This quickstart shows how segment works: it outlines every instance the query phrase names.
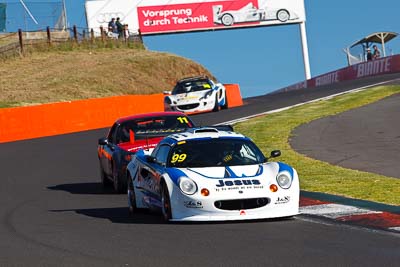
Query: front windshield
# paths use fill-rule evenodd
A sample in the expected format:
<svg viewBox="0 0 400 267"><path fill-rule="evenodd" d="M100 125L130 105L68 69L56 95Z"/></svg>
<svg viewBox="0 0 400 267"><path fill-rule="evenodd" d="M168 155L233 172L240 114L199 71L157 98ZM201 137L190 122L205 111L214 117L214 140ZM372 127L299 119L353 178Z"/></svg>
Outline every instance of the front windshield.
<svg viewBox="0 0 400 267"><path fill-rule="evenodd" d="M247 139L221 138L215 139L198 140L192 140L179 142L173 149L169 157L168 163L169 167L176 167L180 168L191 167L212 167L223 166L250 165L263 163L265 158L261 151L257 147L254 143Z"/></svg>
<svg viewBox="0 0 400 267"><path fill-rule="evenodd" d="M199 79L197 80L196 80L180 82L176 85L172 92L173 95L179 94L188 93L199 91L212 89L212 85L210 81L207 79Z"/></svg>
<svg viewBox="0 0 400 267"><path fill-rule="evenodd" d="M130 141L131 137L135 140L139 140L149 138L161 137L169 135L175 133L182 132L189 128L193 127L192 122L185 116L167 115L169 116L161 116L145 118L141 118L127 121L122 123L120 129L120 138L122 142L126 142Z"/></svg>

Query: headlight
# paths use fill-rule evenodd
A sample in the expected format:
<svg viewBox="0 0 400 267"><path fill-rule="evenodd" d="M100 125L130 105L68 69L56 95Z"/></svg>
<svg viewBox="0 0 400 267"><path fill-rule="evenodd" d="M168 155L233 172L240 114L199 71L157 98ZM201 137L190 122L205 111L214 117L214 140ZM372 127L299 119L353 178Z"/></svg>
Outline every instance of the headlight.
<svg viewBox="0 0 400 267"><path fill-rule="evenodd" d="M182 192L189 195L193 195L197 190L197 186L195 182L192 180L186 177L180 177L179 180L179 186Z"/></svg>
<svg viewBox="0 0 400 267"><path fill-rule="evenodd" d="M169 97L165 97L164 99L164 103L169 104L171 104L171 99Z"/></svg>
<svg viewBox="0 0 400 267"><path fill-rule="evenodd" d="M277 182L281 188L286 189L290 188L292 182L292 178L289 172L287 171L283 171L279 173L278 174L276 178Z"/></svg>

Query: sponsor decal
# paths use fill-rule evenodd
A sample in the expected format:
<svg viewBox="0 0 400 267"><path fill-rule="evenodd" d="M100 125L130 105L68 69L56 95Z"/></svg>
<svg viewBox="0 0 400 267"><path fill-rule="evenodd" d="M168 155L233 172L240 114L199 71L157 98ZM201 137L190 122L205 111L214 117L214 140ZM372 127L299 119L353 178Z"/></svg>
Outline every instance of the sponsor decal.
<svg viewBox="0 0 400 267"><path fill-rule="evenodd" d="M102 24L103 23L109 23L112 18L116 18L118 17L123 18L126 16L121 12L105 12L107 13L102 13L98 14L96 18L97 22Z"/></svg>
<svg viewBox="0 0 400 267"><path fill-rule="evenodd" d="M136 134L151 134L168 133L172 133L181 132L185 130L184 128L178 129L180 128L175 128L173 129L156 129L140 130L136 131Z"/></svg>
<svg viewBox="0 0 400 267"><path fill-rule="evenodd" d="M246 215L246 212L243 210L241 210L240 213L240 215Z"/></svg>
<svg viewBox="0 0 400 267"><path fill-rule="evenodd" d="M185 98L185 96L178 99L178 101L190 100L197 99L200 97L196 95L191 95L193 96L186 96Z"/></svg>
<svg viewBox="0 0 400 267"><path fill-rule="evenodd" d="M142 149L146 150L147 149L151 149L156 147L158 145L156 144L151 144L151 143L147 145L136 146L138 147L130 148L128 150L129 152L136 151Z"/></svg>
<svg viewBox="0 0 400 267"><path fill-rule="evenodd" d="M188 201L184 201L184 206L187 208L203 208L203 206L201 201L194 201L190 200Z"/></svg>
<svg viewBox="0 0 400 267"><path fill-rule="evenodd" d="M336 70L335 72L329 73L325 75L317 77L315 81L315 86L318 86L331 84L339 82L338 72Z"/></svg>
<svg viewBox="0 0 400 267"><path fill-rule="evenodd" d="M98 150L98 155L100 156L102 155L106 158L110 160L112 159L112 155L105 150L104 148L100 147Z"/></svg>
<svg viewBox="0 0 400 267"><path fill-rule="evenodd" d="M231 190L240 190L239 193L243 193L243 191L241 190L248 189L263 189L264 187L258 179L246 179L228 180L224 180L220 179L216 185L216 187L215 191L217 192Z"/></svg>
<svg viewBox="0 0 400 267"><path fill-rule="evenodd" d="M218 180L218 184L216 184L217 187L232 186L250 185L259 185L262 183L257 179L240 179L236 180Z"/></svg>
<svg viewBox="0 0 400 267"><path fill-rule="evenodd" d="M284 196L282 197L278 197L274 204L285 204L289 202L290 202L290 196Z"/></svg>
<svg viewBox="0 0 400 267"><path fill-rule="evenodd" d="M142 33L152 33L174 31L182 31L201 29L207 29L229 27L237 27L263 25L283 23L287 20L305 20L297 15L304 17L302 9L303 1L290 5L277 5L277 2L273 6L268 4L261 7L258 0L237 0L231 1L226 0L222 1L202 1L190 3L176 3L176 0L170 4L159 5L137 6L138 23ZM278 13L276 13L279 9L284 10L289 9L292 14L283 20L279 21ZM293 13L293 8L298 9Z"/></svg>
<svg viewBox="0 0 400 267"><path fill-rule="evenodd" d="M206 28L213 26L212 21L210 18L212 14L210 11L209 4L197 3L191 4L183 4L137 7L140 28L143 33L152 32L173 31L179 29Z"/></svg>
<svg viewBox="0 0 400 267"><path fill-rule="evenodd" d="M365 77L388 72L391 70L391 58L390 57L386 58L365 62L367 63L362 63L357 65L357 78Z"/></svg>

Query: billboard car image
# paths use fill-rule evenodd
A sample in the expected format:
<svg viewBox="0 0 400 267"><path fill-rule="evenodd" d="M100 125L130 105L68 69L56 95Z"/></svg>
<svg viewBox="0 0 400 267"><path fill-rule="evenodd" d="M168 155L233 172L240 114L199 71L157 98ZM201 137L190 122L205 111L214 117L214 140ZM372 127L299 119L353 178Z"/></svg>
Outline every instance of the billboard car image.
<svg viewBox="0 0 400 267"><path fill-rule="evenodd" d="M145 35L168 33L225 29L229 26L231 28L236 27L240 28L244 27L263 26L292 23L300 23L305 21L304 0L225 0L215 1L207 0L203 1L195 0L147 0L134 3L130 0L108 1L86 1L86 15L89 28L97 29L101 26L106 29L108 21L113 17L120 17L122 22L129 25L129 32L140 32Z"/></svg>
<svg viewBox="0 0 400 267"><path fill-rule="evenodd" d="M294 20L300 18L294 12L290 12L284 8L278 8L270 9L269 7L261 8L256 7L253 3L249 2L248 4L241 8L237 10L227 10L223 11L222 5L217 5L213 6L214 16L213 16L215 24L222 24L225 26L231 26L236 23L259 22L270 20L277 20L281 22L286 22L289 20Z"/></svg>

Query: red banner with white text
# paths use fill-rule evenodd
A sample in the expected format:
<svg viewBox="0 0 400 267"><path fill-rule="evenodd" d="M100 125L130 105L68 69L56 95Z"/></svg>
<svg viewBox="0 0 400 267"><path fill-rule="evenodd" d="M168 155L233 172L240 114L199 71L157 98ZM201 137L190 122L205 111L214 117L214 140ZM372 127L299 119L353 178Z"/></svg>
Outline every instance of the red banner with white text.
<svg viewBox="0 0 400 267"><path fill-rule="evenodd" d="M298 83L281 89L275 92L289 91L304 88L308 88L332 84L339 82L373 76L392 73L396 73L400 72L400 55L391 56L378 59L357 64L331 72L315 77L309 80Z"/></svg>

